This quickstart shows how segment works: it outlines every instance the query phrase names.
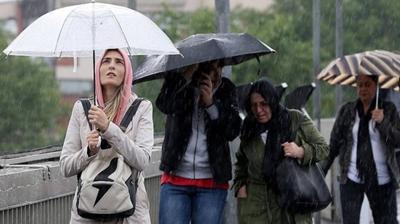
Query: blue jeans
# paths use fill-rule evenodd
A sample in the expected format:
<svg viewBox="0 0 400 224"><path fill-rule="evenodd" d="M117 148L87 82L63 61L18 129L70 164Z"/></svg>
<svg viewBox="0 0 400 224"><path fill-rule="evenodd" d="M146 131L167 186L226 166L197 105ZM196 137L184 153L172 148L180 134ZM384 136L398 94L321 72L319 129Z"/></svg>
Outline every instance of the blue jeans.
<svg viewBox="0 0 400 224"><path fill-rule="evenodd" d="M213 224L218 224L222 223L223 211L227 195L227 190L221 189L213 189L185 186L179 186L166 183L161 186L160 198L159 219L159 224L198 224L202 223Z"/></svg>

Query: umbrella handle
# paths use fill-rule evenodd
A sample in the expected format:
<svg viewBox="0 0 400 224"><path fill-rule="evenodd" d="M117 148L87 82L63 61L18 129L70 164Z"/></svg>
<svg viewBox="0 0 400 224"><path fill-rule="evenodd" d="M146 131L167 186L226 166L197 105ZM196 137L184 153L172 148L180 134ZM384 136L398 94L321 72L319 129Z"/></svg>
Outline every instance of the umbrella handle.
<svg viewBox="0 0 400 224"><path fill-rule="evenodd" d="M379 99L379 84L378 82L376 91L376 95L375 99L376 97L375 106L375 110L379 109L378 105ZM376 132L376 122L373 122L373 131Z"/></svg>
<svg viewBox="0 0 400 224"><path fill-rule="evenodd" d="M95 67L95 50L93 50L92 53L92 60L93 82L93 95L94 105L96 105L97 107L98 104L96 96L96 82Z"/></svg>
<svg viewBox="0 0 400 224"><path fill-rule="evenodd" d="M378 108L379 96L379 83L377 84L376 95L376 100L375 105L376 103L375 108L376 109L380 109Z"/></svg>

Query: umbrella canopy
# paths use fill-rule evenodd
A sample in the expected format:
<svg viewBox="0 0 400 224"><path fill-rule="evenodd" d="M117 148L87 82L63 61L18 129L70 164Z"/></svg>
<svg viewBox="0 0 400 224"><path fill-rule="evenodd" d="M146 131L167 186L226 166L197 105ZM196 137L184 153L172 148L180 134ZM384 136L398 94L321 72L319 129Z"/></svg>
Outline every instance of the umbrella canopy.
<svg viewBox="0 0 400 224"><path fill-rule="evenodd" d="M300 86L295 89L291 92L287 94L284 101L284 105L290 109L294 109L301 110L305 108L306 104L313 92L316 86L315 83L311 83L311 84Z"/></svg>
<svg viewBox="0 0 400 224"><path fill-rule="evenodd" d="M3 52L8 55L55 57L93 57L93 51L101 51L112 48L119 48L126 49L130 55L173 54L180 54L165 33L152 21L148 18L140 13L129 8L107 4L92 2L92 3L76 5L62 8L52 11L38 18L21 33L15 39Z"/></svg>
<svg viewBox="0 0 400 224"><path fill-rule="evenodd" d="M392 88L398 90L399 88L400 66L400 55L388 51L380 50L376 50L372 51L368 51L344 56L344 57L337 58L328 64L320 73L317 77L319 79L327 82L331 84L351 85L355 86L356 80L356 76L361 74L368 75L378 75L380 88Z"/></svg>
<svg viewBox="0 0 400 224"><path fill-rule="evenodd" d="M145 16L138 12L128 8L109 4L97 3L93 0L92 3L71 6L58 9L45 14L37 19L15 38L9 46L3 51L6 55L29 56L56 57L92 57L93 61L93 84L95 82L95 56L97 51L103 51L107 49L125 49L129 55L180 54L168 37L155 23ZM95 96L95 85L93 85L93 91ZM76 59L73 64L76 65Z"/></svg>
<svg viewBox="0 0 400 224"><path fill-rule="evenodd" d="M305 108L306 104L313 92L316 86L315 83L309 83L311 84L300 86L298 87L291 92L286 95L284 102L284 104L287 108L300 110L307 116L311 118Z"/></svg>
<svg viewBox="0 0 400 224"><path fill-rule="evenodd" d="M212 33L210 34L196 34L176 43L176 46L182 55L152 56L147 57L141 65L136 69L133 83L141 82L163 77L166 72L184 67L190 65L218 59L221 59L224 65L233 65L241 63L247 60L271 53L275 53L275 50L256 38L248 34L242 33Z"/></svg>

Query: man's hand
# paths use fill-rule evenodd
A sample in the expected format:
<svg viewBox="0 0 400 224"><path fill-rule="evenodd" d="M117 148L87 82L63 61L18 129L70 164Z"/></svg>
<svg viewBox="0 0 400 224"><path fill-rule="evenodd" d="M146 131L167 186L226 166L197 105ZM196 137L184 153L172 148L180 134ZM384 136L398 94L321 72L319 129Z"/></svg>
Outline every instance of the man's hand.
<svg viewBox="0 0 400 224"><path fill-rule="evenodd" d="M200 95L200 104L204 106L204 107L208 107L212 105L213 101L213 85L211 80L209 76L203 73L202 74L201 79L199 83Z"/></svg>
<svg viewBox="0 0 400 224"><path fill-rule="evenodd" d="M187 66L183 69L182 76L187 80L191 80L195 71L196 71L199 65L198 64L195 64Z"/></svg>

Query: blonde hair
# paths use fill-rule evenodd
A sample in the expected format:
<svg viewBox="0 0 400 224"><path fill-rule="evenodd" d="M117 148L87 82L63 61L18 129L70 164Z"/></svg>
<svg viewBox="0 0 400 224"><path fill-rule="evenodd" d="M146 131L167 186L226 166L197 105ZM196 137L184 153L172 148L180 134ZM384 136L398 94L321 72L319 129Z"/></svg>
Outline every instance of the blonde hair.
<svg viewBox="0 0 400 224"><path fill-rule="evenodd" d="M108 120L113 121L115 118L118 111L119 106L121 101L123 90L122 92L123 86L123 84L117 89L116 93L109 101L105 102L105 106L104 111L107 116Z"/></svg>
<svg viewBox="0 0 400 224"><path fill-rule="evenodd" d="M103 56L101 60L99 60L96 75L100 78L96 79L99 88L95 90L99 92L99 102L101 106L109 121L115 122L119 124L122 119L124 111L127 106L131 92L129 83L133 82L132 81L132 71L130 67L130 61L126 53L117 49L109 49L105 51ZM113 51L118 53L122 56L125 63L125 73L123 74L123 78L122 82L115 90L112 96L108 96L109 98L107 99L103 96L104 92L101 82L101 78L100 69L103 63L103 59L107 53Z"/></svg>

